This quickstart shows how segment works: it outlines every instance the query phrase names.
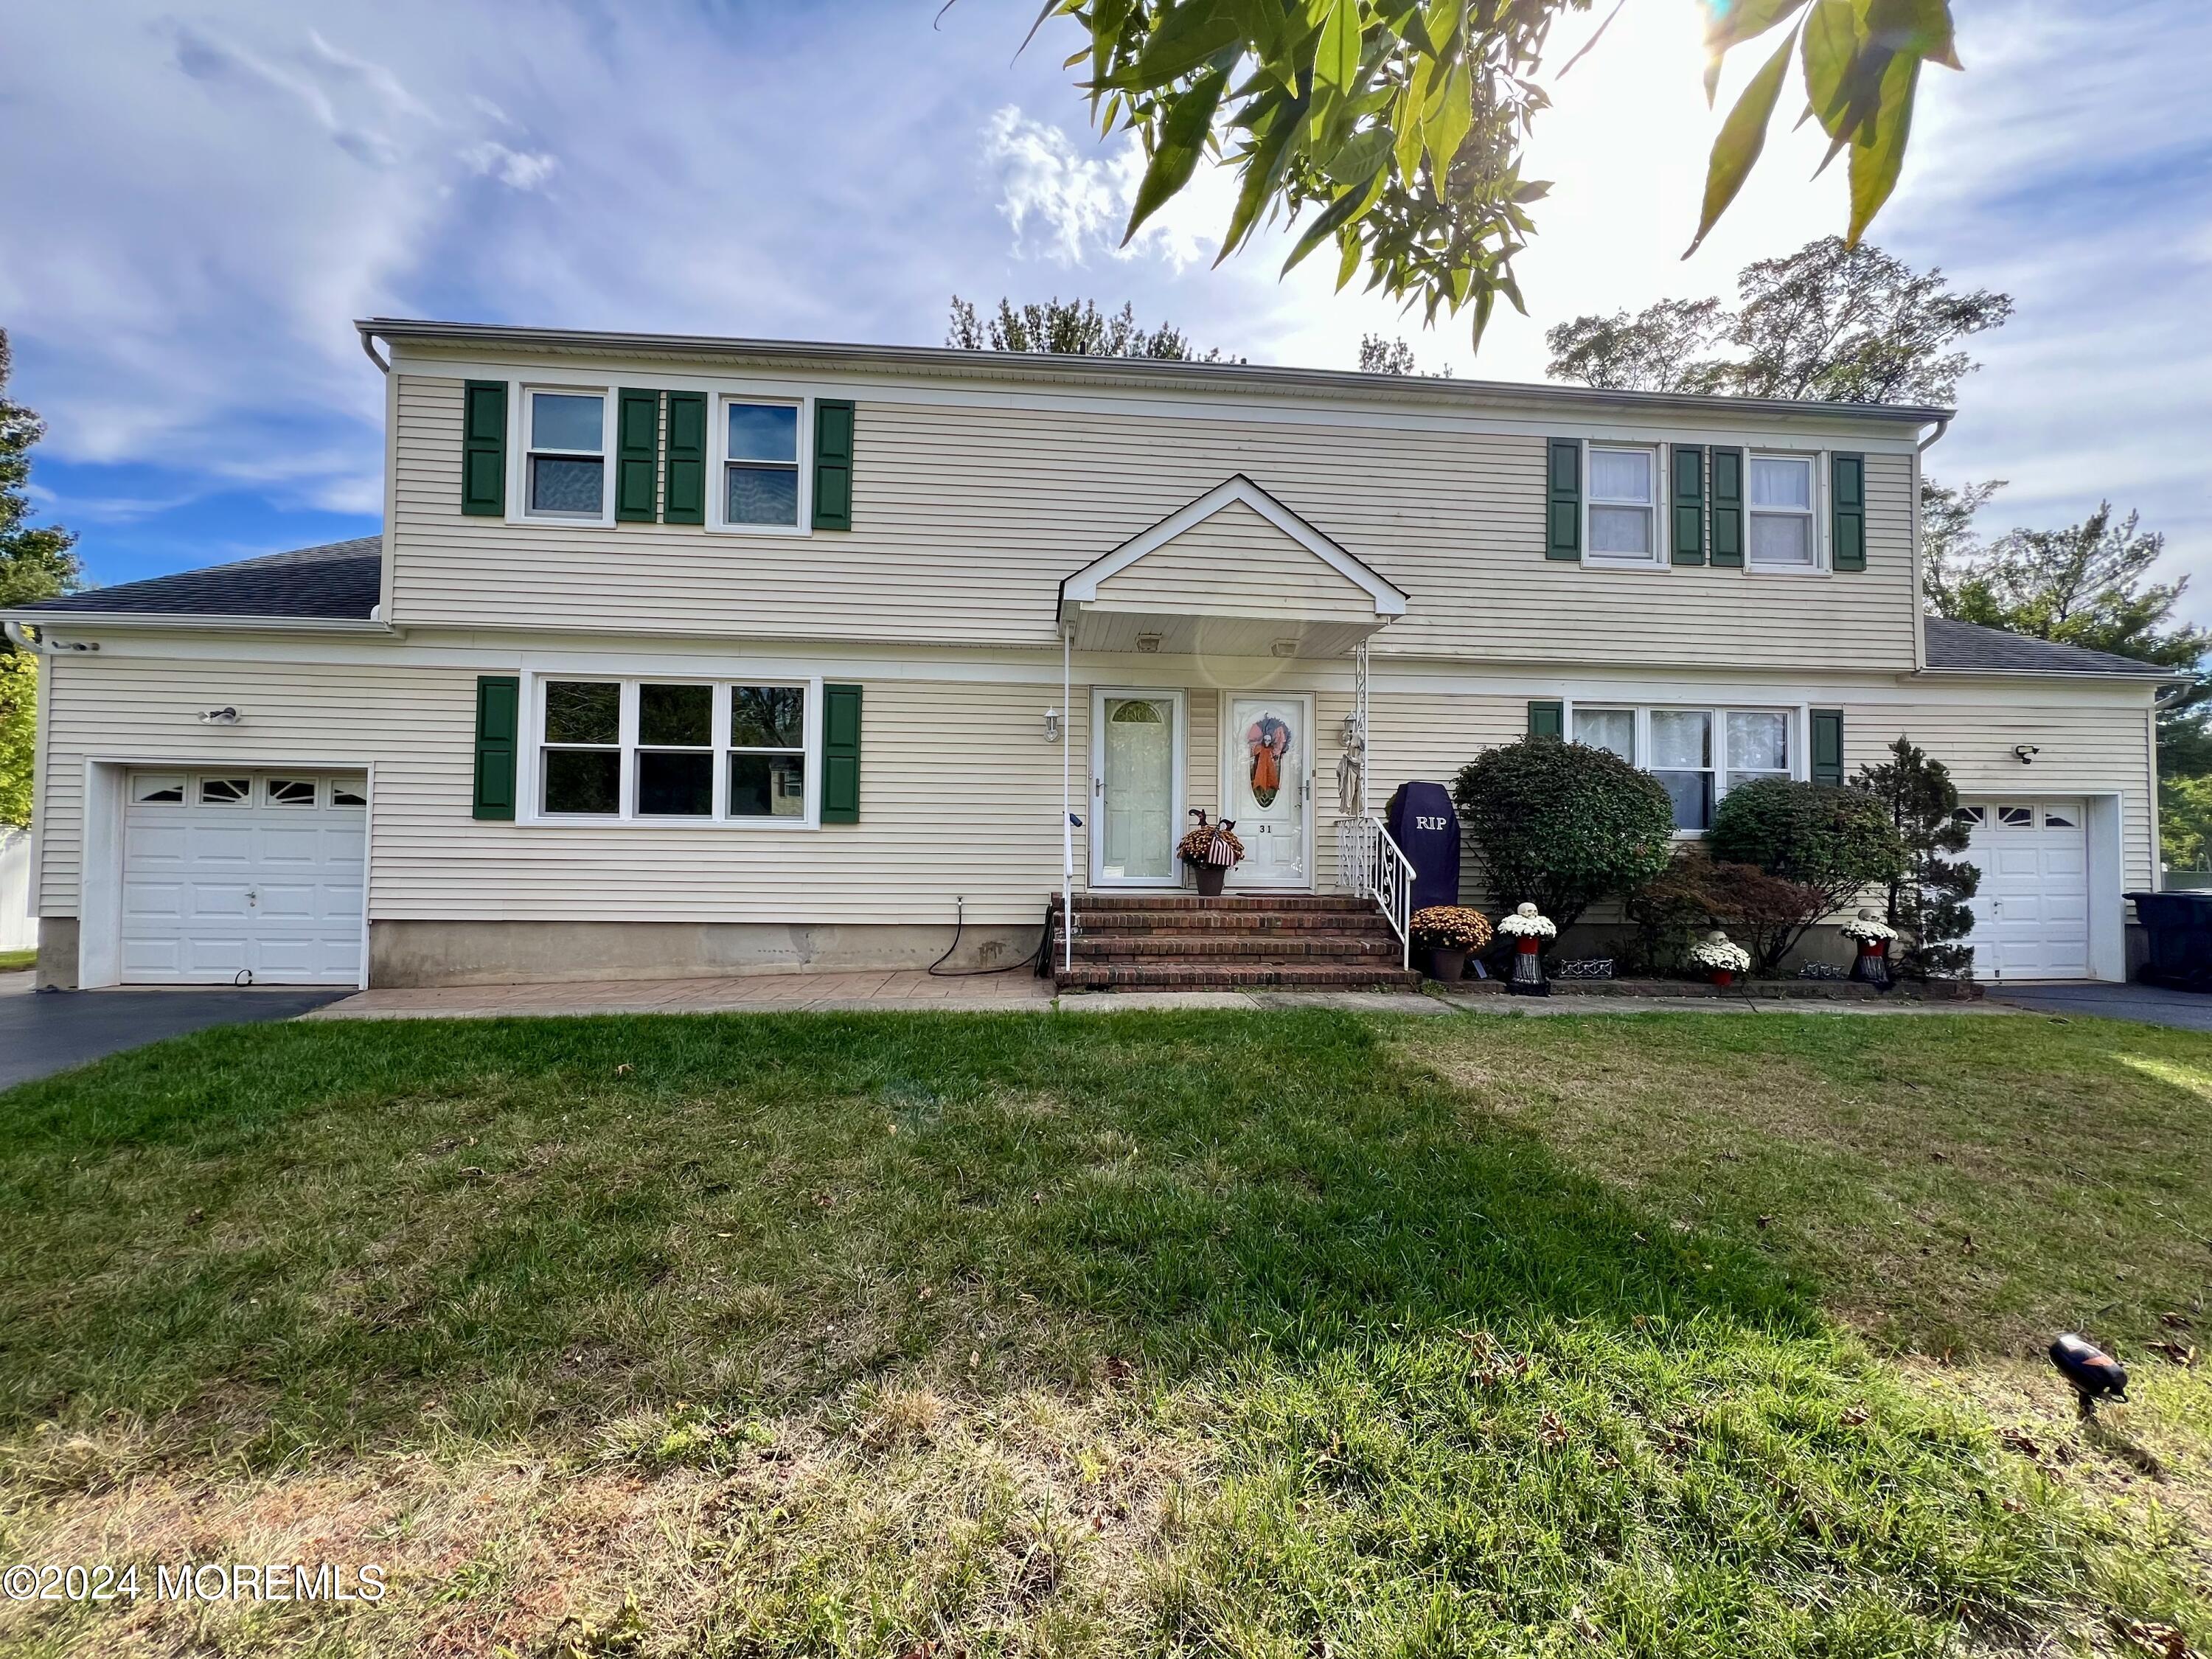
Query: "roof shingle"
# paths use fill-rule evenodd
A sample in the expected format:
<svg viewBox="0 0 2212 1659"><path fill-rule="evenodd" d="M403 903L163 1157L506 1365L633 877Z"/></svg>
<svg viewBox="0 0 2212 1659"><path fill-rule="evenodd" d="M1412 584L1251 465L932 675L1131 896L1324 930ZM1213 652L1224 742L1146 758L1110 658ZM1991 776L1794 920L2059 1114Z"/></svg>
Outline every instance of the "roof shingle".
<svg viewBox="0 0 2212 1659"><path fill-rule="evenodd" d="M23 608L26 611L289 618L335 621L369 621L380 596L382 539L380 534L49 599Z"/></svg>
<svg viewBox="0 0 2212 1659"><path fill-rule="evenodd" d="M2119 675L2175 678L2173 670L2138 659L2051 641L1956 620L1932 616L1924 618L1928 666L1935 669L2108 676Z"/></svg>

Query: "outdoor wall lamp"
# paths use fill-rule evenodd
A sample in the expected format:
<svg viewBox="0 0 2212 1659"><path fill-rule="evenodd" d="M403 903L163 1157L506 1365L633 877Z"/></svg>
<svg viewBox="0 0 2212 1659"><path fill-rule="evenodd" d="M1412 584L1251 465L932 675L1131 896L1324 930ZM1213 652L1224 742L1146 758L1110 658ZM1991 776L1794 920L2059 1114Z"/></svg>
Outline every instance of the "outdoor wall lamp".
<svg viewBox="0 0 2212 1659"><path fill-rule="evenodd" d="M1138 634L1135 638L1135 644L1138 651L1142 653L1157 653L1160 649L1164 638L1160 633L1148 631Z"/></svg>
<svg viewBox="0 0 2212 1659"><path fill-rule="evenodd" d="M202 711L198 717L199 723L205 725L234 726L240 720L239 711L233 706Z"/></svg>
<svg viewBox="0 0 2212 1659"><path fill-rule="evenodd" d="M1048 708L1044 713L1044 739L1048 743L1056 743L1060 740L1061 728L1061 713L1056 708Z"/></svg>
<svg viewBox="0 0 2212 1659"><path fill-rule="evenodd" d="M2027 744L2022 744L2014 746L2013 752L2017 759L2024 765L2031 764L2034 757L2040 751L2038 746Z"/></svg>

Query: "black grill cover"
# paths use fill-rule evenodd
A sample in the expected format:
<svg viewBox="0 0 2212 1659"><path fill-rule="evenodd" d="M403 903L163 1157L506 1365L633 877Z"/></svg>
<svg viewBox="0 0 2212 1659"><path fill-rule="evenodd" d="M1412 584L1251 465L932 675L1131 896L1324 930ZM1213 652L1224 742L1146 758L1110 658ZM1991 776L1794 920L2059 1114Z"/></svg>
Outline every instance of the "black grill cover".
<svg viewBox="0 0 2212 1659"><path fill-rule="evenodd" d="M1415 781L1401 785L1388 803L1384 821L1390 835L1407 856L1413 870L1412 909L1459 903L1462 849L1460 827L1449 795L1443 785Z"/></svg>

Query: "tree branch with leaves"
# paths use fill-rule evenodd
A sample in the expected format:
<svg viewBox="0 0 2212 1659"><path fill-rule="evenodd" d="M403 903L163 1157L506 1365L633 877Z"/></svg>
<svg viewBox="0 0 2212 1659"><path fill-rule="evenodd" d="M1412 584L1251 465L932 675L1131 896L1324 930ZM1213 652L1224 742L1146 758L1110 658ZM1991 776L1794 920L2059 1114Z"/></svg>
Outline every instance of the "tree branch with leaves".
<svg viewBox="0 0 2212 1659"><path fill-rule="evenodd" d="M1261 226L1281 221L1298 232L1283 272L1333 243L1340 290L1365 270L1368 288L1423 311L1426 323L1470 307L1477 344L1500 296L1525 313L1512 262L1536 232L1528 210L1550 187L1522 175L1524 152L1535 117L1547 107L1555 24L1590 9L1590 0L1045 0L1030 36L1054 18L1070 21L1086 39L1066 64L1082 69L1097 129L1135 134L1147 158L1123 240L1184 189L1209 155L1233 168L1240 186L1216 264L1244 248ZM1850 243L1855 245L1896 184L1923 60L1957 66L1948 0L1701 0L1711 100L1727 53L1786 24L1789 33L1726 118L1714 148L1693 250L1738 193L1756 161L1795 57L1806 93L1806 112L1851 159ZM1597 45L1619 4L1556 72Z"/></svg>

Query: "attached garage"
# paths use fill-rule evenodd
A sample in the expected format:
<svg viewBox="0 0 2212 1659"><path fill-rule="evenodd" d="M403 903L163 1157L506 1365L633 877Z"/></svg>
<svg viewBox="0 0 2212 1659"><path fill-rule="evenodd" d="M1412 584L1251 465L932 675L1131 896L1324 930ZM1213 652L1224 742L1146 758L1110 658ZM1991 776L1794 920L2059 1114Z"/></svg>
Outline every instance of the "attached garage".
<svg viewBox="0 0 2212 1659"><path fill-rule="evenodd" d="M356 984L361 977L364 948L363 896L367 822L367 778L360 773L227 769L204 771L135 771L126 781L123 828L123 885L119 921L119 978L124 983Z"/></svg>
<svg viewBox="0 0 2212 1659"><path fill-rule="evenodd" d="M1984 981L2078 979L2093 977L2087 805L2081 800L1999 799L1963 802L1957 816L1970 828L1972 841L1963 857L1981 872L1978 891L1972 903L1976 925L1966 941L1974 950L1975 975Z"/></svg>

